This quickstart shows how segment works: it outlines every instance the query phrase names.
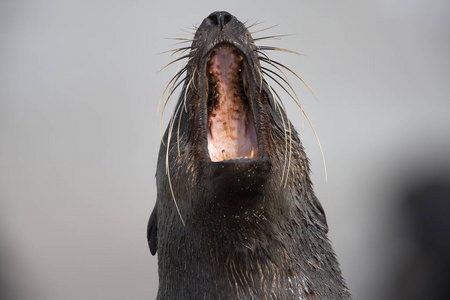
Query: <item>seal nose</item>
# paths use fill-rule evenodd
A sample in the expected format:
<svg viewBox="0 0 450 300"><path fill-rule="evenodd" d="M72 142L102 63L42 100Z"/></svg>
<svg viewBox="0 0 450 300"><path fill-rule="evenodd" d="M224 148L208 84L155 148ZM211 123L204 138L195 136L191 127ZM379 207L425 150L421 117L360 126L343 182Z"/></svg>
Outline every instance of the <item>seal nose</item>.
<svg viewBox="0 0 450 300"><path fill-rule="evenodd" d="M211 13L208 17L208 19L210 19L214 25L219 27L221 30L232 20L233 16L227 12L221 11Z"/></svg>

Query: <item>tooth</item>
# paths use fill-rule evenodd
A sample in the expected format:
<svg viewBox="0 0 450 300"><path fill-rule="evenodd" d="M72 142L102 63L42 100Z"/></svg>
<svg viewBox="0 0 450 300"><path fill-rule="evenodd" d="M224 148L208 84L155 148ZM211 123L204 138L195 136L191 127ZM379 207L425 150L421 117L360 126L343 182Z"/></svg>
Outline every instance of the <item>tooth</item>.
<svg viewBox="0 0 450 300"><path fill-rule="evenodd" d="M225 151L226 150L222 150L221 154L222 152L222 156L223 160L229 160L229 159Z"/></svg>
<svg viewBox="0 0 450 300"><path fill-rule="evenodd" d="M242 56L236 56L235 58L235 62L239 63L240 62L244 59L243 58Z"/></svg>
<svg viewBox="0 0 450 300"><path fill-rule="evenodd" d="M248 158L253 159L254 157L254 149L252 146L250 154L249 153Z"/></svg>
<svg viewBox="0 0 450 300"><path fill-rule="evenodd" d="M210 64L214 64L215 60L214 57L210 57L210 58L208 62Z"/></svg>

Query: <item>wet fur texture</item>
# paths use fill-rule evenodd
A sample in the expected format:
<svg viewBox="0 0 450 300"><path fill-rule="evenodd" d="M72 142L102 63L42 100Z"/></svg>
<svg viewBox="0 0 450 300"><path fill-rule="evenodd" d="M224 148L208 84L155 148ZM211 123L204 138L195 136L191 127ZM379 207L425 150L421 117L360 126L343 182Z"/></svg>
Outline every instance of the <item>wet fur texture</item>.
<svg viewBox="0 0 450 300"><path fill-rule="evenodd" d="M183 85L171 124L165 132L158 159L157 172L157 201L148 226L148 240L152 254L158 253L159 277L158 299L351 299L350 294L327 236L328 229L324 212L314 193L309 174L309 163L297 133L291 126L291 154L286 156L287 117L273 98L266 82L261 76L258 49L245 26L234 17L226 12L215 12L205 19L198 29L192 45ZM245 159L211 162L206 145L207 97L206 61L211 50L221 43L227 43L235 46L244 58L245 72L249 82L250 103L258 137L259 159ZM290 157L289 175L286 186L282 182L287 157Z"/></svg>

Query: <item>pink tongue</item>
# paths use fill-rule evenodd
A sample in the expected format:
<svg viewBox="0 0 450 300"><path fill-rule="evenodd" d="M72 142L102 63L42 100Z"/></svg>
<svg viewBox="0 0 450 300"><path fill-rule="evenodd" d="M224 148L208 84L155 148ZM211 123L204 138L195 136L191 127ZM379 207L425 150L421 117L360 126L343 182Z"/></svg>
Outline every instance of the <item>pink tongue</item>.
<svg viewBox="0 0 450 300"><path fill-rule="evenodd" d="M225 47L217 49L211 58L215 61L210 67L209 72L216 77L218 81L217 85L218 103L208 115L208 150L212 161L217 161L248 156L253 148L256 156L256 134L254 130L253 120L250 111L244 111L243 101L240 98L238 83L238 71L239 66L235 60L236 56L233 50ZM249 134L248 129L252 129Z"/></svg>

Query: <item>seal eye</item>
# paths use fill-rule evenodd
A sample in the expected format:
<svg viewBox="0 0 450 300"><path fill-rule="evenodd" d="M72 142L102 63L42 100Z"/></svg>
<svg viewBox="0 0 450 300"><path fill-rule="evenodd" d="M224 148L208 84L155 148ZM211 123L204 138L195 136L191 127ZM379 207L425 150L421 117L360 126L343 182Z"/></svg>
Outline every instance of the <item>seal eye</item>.
<svg viewBox="0 0 450 300"><path fill-rule="evenodd" d="M210 159L217 162L230 159L247 158L253 159L258 157L257 137L250 103L247 80L244 70L243 58L234 47L227 45L222 45L213 50L212 55L208 59L207 69L208 85L208 101L207 105L208 115L208 148Z"/></svg>

